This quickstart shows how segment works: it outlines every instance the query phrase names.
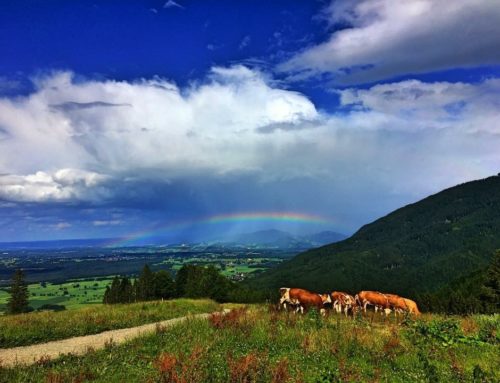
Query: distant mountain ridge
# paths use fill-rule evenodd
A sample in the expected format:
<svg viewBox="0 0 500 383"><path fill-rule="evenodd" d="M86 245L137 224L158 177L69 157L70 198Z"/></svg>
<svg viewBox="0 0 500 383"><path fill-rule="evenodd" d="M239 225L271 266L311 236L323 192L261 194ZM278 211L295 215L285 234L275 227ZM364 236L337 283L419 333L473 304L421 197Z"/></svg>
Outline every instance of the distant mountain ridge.
<svg viewBox="0 0 500 383"><path fill-rule="evenodd" d="M345 235L331 231L325 231L309 235L294 235L287 232L275 229L268 229L226 237L213 240L207 240L202 238L198 240L181 239L173 242L160 237L156 238L155 237L149 238L143 243L132 243L125 242L124 246L154 246L177 243L187 243L194 244L206 242L215 244L220 243L227 243L247 245L259 245L271 247L302 249L307 249L322 246L328 243L332 243L346 238ZM25 249L50 249L73 248L103 247L115 243L119 242L119 238L104 238L100 239L77 239L34 241L4 242L0 242L0 249L6 250Z"/></svg>
<svg viewBox="0 0 500 383"><path fill-rule="evenodd" d="M450 188L410 205L401 208L363 227L355 234L346 240L304 252L257 277L252 283L257 287L277 288L283 285L297 286L320 291L327 291L332 288L354 292L363 289L383 290L404 293L435 290L450 282L487 266L496 250L500 248L500 176L494 176L485 179L466 183Z"/></svg>
<svg viewBox="0 0 500 383"><path fill-rule="evenodd" d="M262 230L249 233L240 234L227 238L221 239L220 242L230 243L234 243L250 245L262 245L283 248L302 248L307 249L322 246L326 244L336 242L347 238L346 235L331 231L324 231L317 233L306 235L295 235L288 232L275 229L270 229L266 230Z"/></svg>

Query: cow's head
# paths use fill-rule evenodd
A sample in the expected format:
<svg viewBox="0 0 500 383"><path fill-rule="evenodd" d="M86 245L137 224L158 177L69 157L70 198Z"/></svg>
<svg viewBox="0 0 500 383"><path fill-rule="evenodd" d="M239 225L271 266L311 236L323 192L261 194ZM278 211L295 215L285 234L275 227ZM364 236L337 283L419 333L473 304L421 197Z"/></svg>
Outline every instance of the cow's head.
<svg viewBox="0 0 500 383"><path fill-rule="evenodd" d="M332 302L331 295L329 294L320 294L320 296L322 300L323 304L333 303Z"/></svg>
<svg viewBox="0 0 500 383"><path fill-rule="evenodd" d="M281 305L286 302L290 300L290 296L289 294L290 288L280 288L280 296L281 294L280 301L280 305Z"/></svg>

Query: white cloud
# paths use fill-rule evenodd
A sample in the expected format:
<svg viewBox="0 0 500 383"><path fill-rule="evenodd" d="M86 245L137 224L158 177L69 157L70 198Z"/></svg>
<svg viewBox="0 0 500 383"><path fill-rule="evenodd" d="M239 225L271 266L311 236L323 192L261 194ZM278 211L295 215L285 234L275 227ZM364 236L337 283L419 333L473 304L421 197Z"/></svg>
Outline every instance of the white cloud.
<svg viewBox="0 0 500 383"><path fill-rule="evenodd" d="M333 75L335 82L343 84L370 82L404 74L421 73L452 68L462 68L500 63L500 5L499 1L483 0L409 0L405 1L383 0L343 0L332 2L326 12L326 17L332 25L345 21L352 27L334 32L326 42L307 48L279 66L279 70L295 73L294 77L301 78L326 73Z"/></svg>
<svg viewBox="0 0 500 383"><path fill-rule="evenodd" d="M344 203L354 195L369 201L374 192L404 195L407 202L456 183L497 173L500 168L500 111L499 103L500 79L490 79L476 84L409 81L374 86L368 89L347 89L339 91L342 107L338 114L319 113L312 102L303 94L283 89L265 74L240 66L227 68L214 68L206 80L181 89L169 81L159 78L132 82L86 80L74 81L70 73L57 73L38 80L36 91L26 97L0 98L0 125L6 134L0 143L0 199L27 202L111 201L116 193L131 190L127 198L144 198L145 188L134 194L132 189L139 184L174 182L180 180L196 183L200 179L229 181L232 175L250 175L265 189L283 181L300 178L322 183L327 190L337 190L337 197L330 196L323 204ZM199 196L206 204L212 203L210 196ZM120 220L114 217L100 222Z"/></svg>
<svg viewBox="0 0 500 383"><path fill-rule="evenodd" d="M251 37L249 35L245 35L247 36L244 36L242 40L241 40L239 44L238 49L241 50L247 47L251 42Z"/></svg>
<svg viewBox="0 0 500 383"><path fill-rule="evenodd" d="M61 222L51 225L52 228L56 230L63 230L72 227L72 224L71 224L67 222Z"/></svg>
<svg viewBox="0 0 500 383"><path fill-rule="evenodd" d="M498 98L500 91L500 79L490 79L478 84L438 82L429 83L413 80L377 85L367 89L348 89L339 91L342 105L348 105L359 111L350 115L365 118L370 122L364 126L371 129L396 129L400 130L425 129L433 128L438 129L453 128L458 135L467 133L486 132L500 135L500 124L497 122L500 116L500 102Z"/></svg>
<svg viewBox="0 0 500 383"><path fill-rule="evenodd" d="M123 223L123 221L119 220L95 220L91 223L95 226L110 226L119 225Z"/></svg>
<svg viewBox="0 0 500 383"><path fill-rule="evenodd" d="M87 191L103 181L101 177L124 174L133 179L140 178L142 173L160 173L162 179L190 173L219 174L243 170L252 171L260 169L265 160L258 152L263 146L272 152L296 141L293 136L271 141L257 133L259 128L267 125L285 123L297 124L303 121L313 121L319 117L313 103L301 94L269 86L264 75L241 66L229 68L213 68L207 81L181 89L169 81L159 78L134 82L102 81L91 80L75 82L71 73L63 72L36 80L37 91L26 97L0 99L0 124L4 138L0 142L0 173L8 174L1 178L0 194L2 198L25 201L64 201L72 199L94 199L95 195L86 196Z"/></svg>
<svg viewBox="0 0 500 383"><path fill-rule="evenodd" d="M99 187L108 177L96 173L83 170L82 169L61 169L51 174L43 171L38 171L34 174L22 175L0 175L0 198L8 200L27 202L43 202L47 201L60 202L64 202L76 200L81 200L79 201L102 199L108 194L107 190Z"/></svg>
<svg viewBox="0 0 500 383"><path fill-rule="evenodd" d="M177 8L184 9L185 7L176 2L172 0L169 0L164 3L163 8Z"/></svg>

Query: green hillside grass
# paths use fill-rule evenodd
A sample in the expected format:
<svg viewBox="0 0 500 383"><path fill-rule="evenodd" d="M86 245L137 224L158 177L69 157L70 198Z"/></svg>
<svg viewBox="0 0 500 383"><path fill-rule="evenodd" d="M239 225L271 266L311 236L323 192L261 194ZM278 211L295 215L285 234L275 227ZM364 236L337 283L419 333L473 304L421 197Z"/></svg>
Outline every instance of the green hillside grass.
<svg viewBox="0 0 500 383"><path fill-rule="evenodd" d="M212 312L218 310L218 304L211 300L205 299L194 300L190 299L175 299L177 300L145 302L128 304L100 305L76 310L56 312L40 312L6 316L0 316L0 348L28 345L72 337L99 333L108 330L124 328L165 320L192 314Z"/></svg>
<svg viewBox="0 0 500 383"><path fill-rule="evenodd" d="M305 252L249 281L252 286L274 289L281 286L298 286L318 291L341 290L356 292L363 289L389 291L405 295L413 295L418 292L435 290L458 278L465 276L476 270L487 267L496 250L500 247L500 175L482 180L466 183L443 191L416 203L402 208L362 228L349 239Z"/></svg>
<svg viewBox="0 0 500 383"><path fill-rule="evenodd" d="M211 382L290 382L497 382L500 378L498 370L499 353L498 334L500 320L499 316L447 317L425 315L422 320L401 325L391 321L384 323L378 315L373 322L368 319L351 320L333 314L326 318L319 317L314 311L304 316L277 312L264 306L255 306L249 310L237 310L223 318L217 316L209 320L192 319L165 331L160 330L155 334L140 338L121 346L110 346L105 349L89 353L83 357L67 356L54 361L42 360L37 365L0 370L0 382L11 382L179 382L199 383Z"/></svg>

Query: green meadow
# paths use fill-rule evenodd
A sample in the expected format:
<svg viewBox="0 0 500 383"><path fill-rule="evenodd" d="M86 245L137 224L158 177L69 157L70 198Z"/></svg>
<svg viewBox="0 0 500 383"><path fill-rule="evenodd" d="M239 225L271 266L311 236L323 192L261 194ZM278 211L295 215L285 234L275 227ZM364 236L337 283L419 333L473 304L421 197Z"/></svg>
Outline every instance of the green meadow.
<svg viewBox="0 0 500 383"><path fill-rule="evenodd" d="M29 300L29 305L35 309L47 304L55 305L63 305L68 309L72 309L81 308L90 305L101 304L106 286L111 283L111 278L97 279L72 280L61 284L45 283L28 284L28 290L30 295ZM3 288L0 292L0 312L4 311L9 297L9 294Z"/></svg>
<svg viewBox="0 0 500 383"><path fill-rule="evenodd" d="M128 304L102 305L95 305L73 310L54 312L47 311L5 316L0 316L0 348L22 346L77 336L94 334L109 330L132 327L187 315L216 311L220 306L213 301L206 299L195 300L189 299L174 299L176 300L144 302Z"/></svg>
<svg viewBox="0 0 500 383"><path fill-rule="evenodd" d="M248 382L300 383L349 382L499 382L498 364L500 360L499 337L500 316L449 317L425 315L417 321L409 319L402 323L394 320L383 321L381 317L349 319L333 314L323 318L313 311L304 316L281 312L259 304L248 309L240 308L225 316L216 315L207 320L192 319L167 330L159 328L155 334L142 337L120 346L112 345L102 350L90 352L83 357L65 356L56 360L41 360L37 365L0 370L0 381L11 382L149 382L187 382L191 383Z"/></svg>

